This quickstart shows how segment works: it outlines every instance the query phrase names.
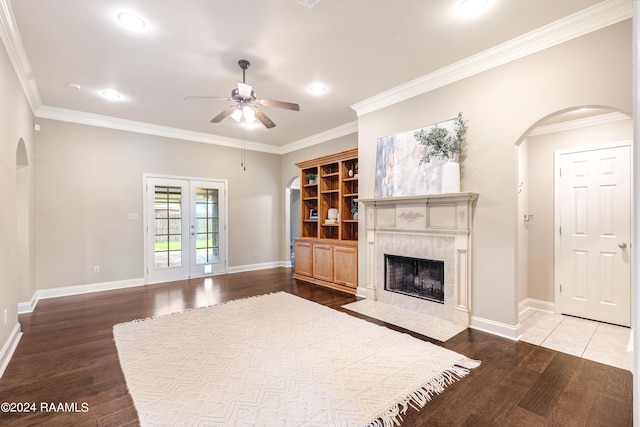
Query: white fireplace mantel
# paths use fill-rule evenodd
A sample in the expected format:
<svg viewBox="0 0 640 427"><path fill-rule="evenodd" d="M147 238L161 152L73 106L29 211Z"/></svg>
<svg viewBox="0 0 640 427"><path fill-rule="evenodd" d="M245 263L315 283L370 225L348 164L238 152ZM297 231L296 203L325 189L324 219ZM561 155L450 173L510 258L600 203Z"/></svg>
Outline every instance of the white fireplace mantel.
<svg viewBox="0 0 640 427"><path fill-rule="evenodd" d="M366 235L367 271L365 289L359 289L358 294L368 298L447 320L468 328L470 322L471 292L471 277L470 273L472 249L471 243L474 201L478 198L478 193L450 193L429 195L366 199L357 200L365 206L365 215L359 218L365 222ZM384 290L384 254L440 260L445 262L445 300L443 304L399 294Z"/></svg>

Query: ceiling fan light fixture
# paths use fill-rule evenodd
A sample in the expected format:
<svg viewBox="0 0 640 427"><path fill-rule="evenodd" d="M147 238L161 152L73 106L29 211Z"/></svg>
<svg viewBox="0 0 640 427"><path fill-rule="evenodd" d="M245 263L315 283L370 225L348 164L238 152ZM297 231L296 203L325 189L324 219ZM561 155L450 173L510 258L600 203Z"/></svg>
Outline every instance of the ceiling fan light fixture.
<svg viewBox="0 0 640 427"><path fill-rule="evenodd" d="M243 113L241 109L239 108L238 108L230 115L236 122L240 122L241 121L243 117Z"/></svg>
<svg viewBox="0 0 640 427"><path fill-rule="evenodd" d="M251 107L249 106L244 106L242 110L243 117L246 122L250 123L255 121L255 113Z"/></svg>

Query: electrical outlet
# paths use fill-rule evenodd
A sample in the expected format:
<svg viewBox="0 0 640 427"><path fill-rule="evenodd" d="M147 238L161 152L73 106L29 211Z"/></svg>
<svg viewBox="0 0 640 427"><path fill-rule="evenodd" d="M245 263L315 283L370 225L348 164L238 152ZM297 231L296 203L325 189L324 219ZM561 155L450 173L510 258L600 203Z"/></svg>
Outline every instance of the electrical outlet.
<svg viewBox="0 0 640 427"><path fill-rule="evenodd" d="M253 255L254 257L258 257L258 255L257 251L254 251Z"/></svg>
<svg viewBox="0 0 640 427"><path fill-rule="evenodd" d="M128 219L131 220L138 220L139 218L139 214L137 213L128 213Z"/></svg>
<svg viewBox="0 0 640 427"><path fill-rule="evenodd" d="M94 274L96 274L100 273L100 266L97 265L93 267Z"/></svg>

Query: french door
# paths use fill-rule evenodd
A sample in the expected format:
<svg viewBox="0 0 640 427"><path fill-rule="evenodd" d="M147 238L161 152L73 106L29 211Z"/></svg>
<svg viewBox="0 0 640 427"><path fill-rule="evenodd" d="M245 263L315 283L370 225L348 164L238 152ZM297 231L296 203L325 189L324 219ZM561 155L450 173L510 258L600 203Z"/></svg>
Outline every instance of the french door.
<svg viewBox="0 0 640 427"><path fill-rule="evenodd" d="M146 177L145 187L146 191L145 204L146 232L145 269L146 283L156 283L226 273L227 269L226 256L226 182L154 177Z"/></svg>

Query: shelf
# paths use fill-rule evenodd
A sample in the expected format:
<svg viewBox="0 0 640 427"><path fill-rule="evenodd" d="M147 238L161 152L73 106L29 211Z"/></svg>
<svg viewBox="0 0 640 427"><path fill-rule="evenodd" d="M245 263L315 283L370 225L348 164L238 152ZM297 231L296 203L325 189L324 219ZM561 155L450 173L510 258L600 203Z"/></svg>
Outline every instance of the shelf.
<svg viewBox="0 0 640 427"><path fill-rule="evenodd" d="M357 234L358 222L352 219L351 209L354 201L358 196L358 177L353 175L357 171L358 149L353 149L297 163L295 164L300 168L301 184L301 238L322 239L333 241L357 242ZM325 224L330 209L337 209L339 213L339 222L335 224ZM309 219L310 213L317 213L318 219L314 220ZM314 184L309 183L308 175L315 176Z"/></svg>

